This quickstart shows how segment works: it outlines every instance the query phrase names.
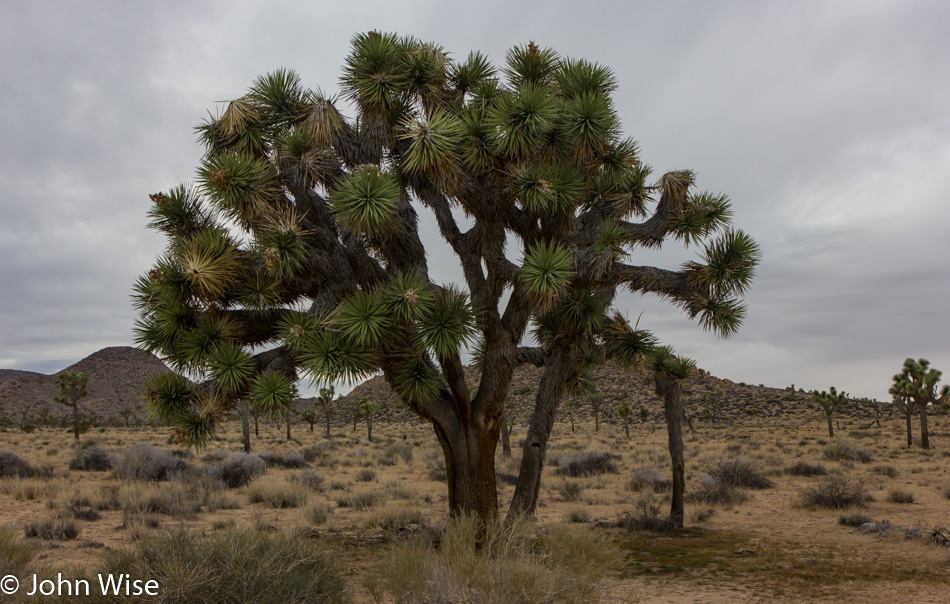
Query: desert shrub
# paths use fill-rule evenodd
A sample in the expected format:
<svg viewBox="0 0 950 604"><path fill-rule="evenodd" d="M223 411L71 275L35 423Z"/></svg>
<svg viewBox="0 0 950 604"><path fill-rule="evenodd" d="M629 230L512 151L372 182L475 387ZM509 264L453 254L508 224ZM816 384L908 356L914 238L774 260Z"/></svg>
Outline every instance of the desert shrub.
<svg viewBox="0 0 950 604"><path fill-rule="evenodd" d="M0 492L10 495L17 501L28 501L41 499L56 500L62 492L70 488L70 484L64 478L52 479L26 478L14 476L0 482Z"/></svg>
<svg viewBox="0 0 950 604"><path fill-rule="evenodd" d="M325 503L311 503L303 508L303 514L307 521L315 525L320 525L326 522L330 514L330 507Z"/></svg>
<svg viewBox="0 0 950 604"><path fill-rule="evenodd" d="M306 469L298 472L291 477L291 480L304 486L311 490L318 490L324 481L323 475L310 469Z"/></svg>
<svg viewBox="0 0 950 604"><path fill-rule="evenodd" d="M875 472L889 478L895 478L899 476L899 471L896 467L889 465L878 465L873 468Z"/></svg>
<svg viewBox="0 0 950 604"><path fill-rule="evenodd" d="M765 489L774 487L774 482L768 478L752 463L741 458L720 461L708 470L709 475L721 483L732 486L754 489Z"/></svg>
<svg viewBox="0 0 950 604"><path fill-rule="evenodd" d="M844 439L836 439L824 447L824 456L828 459L836 461L850 461L864 463L870 463L873 459L873 454L869 451L858 446Z"/></svg>
<svg viewBox="0 0 950 604"><path fill-rule="evenodd" d="M855 507L866 507L873 499L862 482L849 479L841 475L832 475L827 478L821 479L815 487L804 489L802 493L802 501L805 506L812 507L822 507L834 509L839 509Z"/></svg>
<svg viewBox="0 0 950 604"><path fill-rule="evenodd" d="M439 457L430 464L428 475L430 480L443 482L447 480L445 460Z"/></svg>
<svg viewBox="0 0 950 604"><path fill-rule="evenodd" d="M147 443L141 442L129 446L122 452L114 462L114 471L118 477L128 480L138 480L161 481L180 477L190 466L167 450L154 447Z"/></svg>
<svg viewBox="0 0 950 604"><path fill-rule="evenodd" d="M822 464L813 464L806 462L798 462L789 466L785 470L786 474L797 476L803 476L810 477L827 475L828 473L827 469Z"/></svg>
<svg viewBox="0 0 950 604"><path fill-rule="evenodd" d="M690 511L690 517L694 523L701 523L711 518L716 514L716 510L711 507L702 507Z"/></svg>
<svg viewBox="0 0 950 604"><path fill-rule="evenodd" d="M645 492L639 496L632 511L624 513L620 520L620 526L630 532L645 531L659 533L668 533L673 531L675 527L663 510L662 501L651 492Z"/></svg>
<svg viewBox="0 0 950 604"><path fill-rule="evenodd" d="M555 462L559 467L556 473L573 477L588 477L608 473L617 473L617 468L614 462L618 456L608 453L604 453L594 450L589 450L579 453L563 453L555 457Z"/></svg>
<svg viewBox="0 0 950 604"><path fill-rule="evenodd" d="M410 462L413 458L413 447L407 443L395 443L386 447L383 453L383 458L395 460L397 458L401 458L406 463Z"/></svg>
<svg viewBox="0 0 950 604"><path fill-rule="evenodd" d="M564 517L569 523L588 523L590 520L590 512L584 508L571 508Z"/></svg>
<svg viewBox="0 0 950 604"><path fill-rule="evenodd" d="M69 469L79 471L106 471L111 470L113 466L111 458L107 451L98 445L94 444L79 450L74 458L70 460Z"/></svg>
<svg viewBox="0 0 950 604"><path fill-rule="evenodd" d="M408 528L414 528L417 530L426 523L423 511L420 507L409 505L400 505L398 506L387 506L382 509L370 515L366 522L366 526L383 530L392 531L404 530Z"/></svg>
<svg viewBox="0 0 950 604"><path fill-rule="evenodd" d="M256 455L237 453L231 455L221 463L209 466L204 470L208 475L220 480L229 488L238 488L247 484L256 477L263 475L266 471L266 463Z"/></svg>
<svg viewBox="0 0 950 604"><path fill-rule="evenodd" d="M0 450L0 477L14 476L21 477L31 477L36 474L36 470L16 453L9 450Z"/></svg>
<svg viewBox="0 0 950 604"><path fill-rule="evenodd" d="M40 522L32 522L26 525L24 532L26 538L39 538L45 540L69 540L76 539L80 533L74 522L58 519L56 520L48 520Z"/></svg>
<svg viewBox="0 0 950 604"><path fill-rule="evenodd" d="M873 519L869 516L859 511L853 510L842 513L839 517L839 524L847 526L857 527L873 522Z"/></svg>
<svg viewBox="0 0 950 604"><path fill-rule="evenodd" d="M706 505L737 505L746 502L749 498L745 491L728 483L724 483L708 474L699 479L697 489L686 494L685 500L690 503L698 503Z"/></svg>
<svg viewBox="0 0 950 604"><path fill-rule="evenodd" d="M301 451L304 458L308 463L312 463L319 466L325 466L333 464L333 460L330 454L332 447L331 443L327 442L322 442L318 444L307 446Z"/></svg>
<svg viewBox="0 0 950 604"><path fill-rule="evenodd" d="M647 489L657 493L672 489L672 481L664 479L661 471L656 468L639 468L632 473L628 486L633 491L638 492Z"/></svg>
<svg viewBox="0 0 950 604"><path fill-rule="evenodd" d="M103 573L114 574L122 573L157 581L164 596L175 602L198 602L204 604L229 604L235 602L254 602L264 604L349 602L346 583L337 565L337 558L316 540L296 538L279 533L267 533L250 530L225 530L211 535L185 531L144 535L131 550L113 550L105 554ZM102 601L119 603L127 599L123 595Z"/></svg>
<svg viewBox="0 0 950 604"><path fill-rule="evenodd" d="M294 451L292 451L283 455L280 460L279 465L284 468L298 469L306 467L308 465L306 460L302 453Z"/></svg>
<svg viewBox="0 0 950 604"><path fill-rule="evenodd" d="M362 511L370 509L376 506L382 499L380 493L373 491L362 491L338 497L335 502L338 507L351 508Z"/></svg>
<svg viewBox="0 0 950 604"><path fill-rule="evenodd" d="M0 576L11 575L21 577L27 573L37 549L31 544L18 539L13 531L5 527L0 527Z"/></svg>
<svg viewBox="0 0 950 604"><path fill-rule="evenodd" d="M166 485L149 484L130 486L123 490L120 496L121 507L126 521L133 516L148 514L160 514L176 518L187 519L194 518L201 510L203 502L203 497L180 483L170 483Z"/></svg>
<svg viewBox="0 0 950 604"><path fill-rule="evenodd" d="M355 477L358 482L371 482L375 480L377 475L375 471L367 468L358 471Z"/></svg>
<svg viewBox="0 0 950 604"><path fill-rule="evenodd" d="M914 503L915 499L914 495L908 491L898 489L894 489L888 492L887 500L888 502L902 504L909 504Z"/></svg>
<svg viewBox="0 0 950 604"><path fill-rule="evenodd" d="M251 503L263 503L274 508L295 508L305 504L309 496L309 489L301 484L288 481L282 478L273 476L265 476L252 481L247 488L247 495Z"/></svg>
<svg viewBox="0 0 950 604"><path fill-rule="evenodd" d="M564 481L556 488L562 500L568 502L574 502L578 501L582 498L584 490L584 485L575 481Z"/></svg>
<svg viewBox="0 0 950 604"><path fill-rule="evenodd" d="M437 551L424 539L400 542L387 552L367 581L367 588L376 601L390 600L408 602L598 602L598 583L603 576L619 563L620 557L617 549L605 539L577 526L556 526L540 536L528 521L516 521L505 528L490 526L479 550L477 545L481 531L478 521L467 516L450 521L441 540L441 550Z"/></svg>
<svg viewBox="0 0 950 604"><path fill-rule="evenodd" d="M396 500L405 500L412 499L414 495L412 491L395 481L388 481L385 485L386 491L390 498Z"/></svg>

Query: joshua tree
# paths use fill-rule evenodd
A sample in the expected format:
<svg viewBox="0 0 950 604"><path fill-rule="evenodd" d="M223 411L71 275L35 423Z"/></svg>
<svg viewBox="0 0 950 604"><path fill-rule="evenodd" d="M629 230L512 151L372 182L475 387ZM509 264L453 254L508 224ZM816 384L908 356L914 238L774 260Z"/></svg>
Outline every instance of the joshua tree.
<svg viewBox="0 0 950 604"><path fill-rule="evenodd" d="M311 432L315 431L314 430L314 426L317 420L317 416L316 412L312 409L308 409L301 413L301 418L309 424Z"/></svg>
<svg viewBox="0 0 950 604"><path fill-rule="evenodd" d="M932 403L935 407L946 404L950 398L950 385L944 385L937 397L937 385L942 376L942 371L930 368L930 362L925 359L916 360L907 357L903 365L902 372L893 377L893 384L889 391L894 396L905 397L913 401L919 414L921 434L921 448L929 449L929 436L927 422L927 405Z"/></svg>
<svg viewBox="0 0 950 604"><path fill-rule="evenodd" d="M118 412L118 415L124 419L126 429L130 427L131 418L134 414L131 408L127 406Z"/></svg>
<svg viewBox="0 0 950 604"><path fill-rule="evenodd" d="M29 416L30 412L36 403L35 402L25 403L21 411L21 415L19 423L19 428L21 432L27 432L32 431L32 427L29 421Z"/></svg>
<svg viewBox="0 0 950 604"><path fill-rule="evenodd" d="M604 400L602 395L595 390L594 390L589 393L588 399L595 421L595 432L599 432L599 424Z"/></svg>
<svg viewBox="0 0 950 604"><path fill-rule="evenodd" d="M178 373L151 379L147 389L151 412L177 425L180 440L205 446L239 399L289 390L301 370L320 383L358 380L380 372L407 406L432 425L446 460L449 513L472 513L487 521L497 516L494 461L509 384L519 363L544 367L526 437L512 512L534 512L547 443L561 395L607 357L628 365L653 346L651 333L631 327L611 306L619 289L662 296L722 336L736 332L745 309L739 300L750 283L760 252L750 236L729 227L731 208L725 195L697 192L692 171L670 172L653 181L633 139L624 137L611 94L618 84L608 68L531 44L511 49L500 73L477 51L457 63L439 46L407 37L372 32L355 36L341 78L342 94L356 113L354 121L343 118L334 98L304 87L295 72L280 70L257 79L248 91L198 128L207 150L199 166L196 190L180 187L152 196L151 226L167 234L171 245L136 285L138 345L162 355ZM431 212L447 245L459 260L464 286L444 285L431 280L417 212ZM636 249L660 247L669 238L698 248L698 258L673 270L627 262ZM482 377L474 389L466 384L461 358L466 349L473 350ZM520 346L532 323L537 346ZM193 385L180 372L190 372L200 379ZM505 255L516 244L521 258Z"/></svg>
<svg viewBox="0 0 950 604"><path fill-rule="evenodd" d="M668 442L672 465L672 488L670 522L676 528L682 528L684 521L685 470L685 450L682 433L686 415L683 394L683 381L695 371L695 362L690 359L674 356L672 349L668 347L657 347L646 361L647 369L651 370L656 394L663 400L665 417L668 430Z"/></svg>
<svg viewBox="0 0 950 604"><path fill-rule="evenodd" d="M334 385L330 385L320 389L317 401L322 407L324 414L326 434L328 440L331 436L331 425L330 408L334 395Z"/></svg>
<svg viewBox="0 0 950 604"><path fill-rule="evenodd" d="M579 408L580 402L574 397L572 396L567 398L565 402L565 409L571 425L571 429L572 433L575 432L574 411Z"/></svg>
<svg viewBox="0 0 950 604"><path fill-rule="evenodd" d="M372 432L374 415L379 409L379 405L375 402L366 397L365 397L356 402L356 408L358 415L364 418L367 425L368 441L372 443Z"/></svg>
<svg viewBox="0 0 950 604"><path fill-rule="evenodd" d="M834 413L839 413L844 411L848 405L848 401L847 394L843 392L838 393L833 385L828 391L813 391L814 399L821 409L826 417L829 437L834 437L832 417Z"/></svg>
<svg viewBox="0 0 950 604"><path fill-rule="evenodd" d="M899 394L892 392L892 398L895 408L904 416L906 424L906 430L907 444L908 448L913 447L912 424L913 416L917 414L917 404L909 395Z"/></svg>
<svg viewBox="0 0 950 604"><path fill-rule="evenodd" d="M56 402L73 409L73 419L74 437L78 441L80 437L79 401L87 395L87 389L88 377L80 372L65 372L59 373L60 393L55 399Z"/></svg>
<svg viewBox="0 0 950 604"><path fill-rule="evenodd" d="M623 401L616 409L616 413L622 420L625 432L626 438L630 439L629 420L631 413L631 409L627 401Z"/></svg>

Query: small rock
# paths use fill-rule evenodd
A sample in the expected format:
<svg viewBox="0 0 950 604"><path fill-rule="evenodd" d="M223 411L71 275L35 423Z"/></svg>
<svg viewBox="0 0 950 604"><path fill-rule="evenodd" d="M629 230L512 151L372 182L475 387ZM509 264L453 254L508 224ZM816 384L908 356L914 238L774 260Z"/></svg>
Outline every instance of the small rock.
<svg viewBox="0 0 950 604"><path fill-rule="evenodd" d="M757 556L758 554L757 552L751 549L747 548L741 548L734 553L737 555L746 555Z"/></svg>

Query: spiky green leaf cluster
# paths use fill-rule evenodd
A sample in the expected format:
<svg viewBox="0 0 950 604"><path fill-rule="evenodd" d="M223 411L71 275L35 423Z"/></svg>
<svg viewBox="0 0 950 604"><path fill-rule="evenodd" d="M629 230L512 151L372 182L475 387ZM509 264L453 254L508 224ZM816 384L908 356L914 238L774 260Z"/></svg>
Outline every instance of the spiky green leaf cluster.
<svg viewBox="0 0 950 604"><path fill-rule="evenodd" d="M332 208L337 220L344 228L354 232L372 235L383 229L396 212L400 196L400 187L393 176L382 172L375 166L363 166L351 174L332 195Z"/></svg>
<svg viewBox="0 0 950 604"><path fill-rule="evenodd" d="M546 242L542 241L531 247L525 256L520 271L520 275L531 291L543 306L548 306L560 297L567 285L573 273L573 262L569 251L556 241Z"/></svg>
<svg viewBox="0 0 950 604"><path fill-rule="evenodd" d="M256 407L268 418L283 417L293 409L294 401L298 394L295 381L286 375L276 371L269 369L259 373L250 389L251 397Z"/></svg>

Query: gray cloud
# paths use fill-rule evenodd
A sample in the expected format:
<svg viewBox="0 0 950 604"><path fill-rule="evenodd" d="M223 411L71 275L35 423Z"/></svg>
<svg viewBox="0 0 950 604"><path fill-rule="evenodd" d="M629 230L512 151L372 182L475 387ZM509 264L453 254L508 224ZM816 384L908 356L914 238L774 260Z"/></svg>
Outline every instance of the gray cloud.
<svg viewBox="0 0 950 604"><path fill-rule="evenodd" d="M280 66L296 68L308 85L334 92L351 35L370 29L400 31L443 44L457 59L478 48L499 64L510 46L533 39L568 55L585 57L613 67L620 83L616 99L627 132L640 140L644 158L658 173L687 166L698 171L700 187L726 192L733 199L736 223L760 240L765 258L748 299L749 314L742 332L732 341L717 340L660 301L628 295L623 308L662 338L719 375L748 382L823 388L832 384L859 395L886 397L887 382L905 356L924 356L950 372L950 324L945 319L950 286L946 272L950 143L950 81L944 75L950 7L930 2L796 3L728 2L596 3L549 2L543 7L507 2L451 4L442 2L330 4L223 2L191 3L6 3L0 6L0 54L4 76L0 106L0 366L52 372L103 346L131 343L130 285L162 249L163 241L145 229L148 194L192 179L200 153L192 129L218 102L239 96L256 76ZM674 267L694 254L671 243L663 251L638 254L636 260ZM432 252L433 273L447 281L457 274L450 256Z"/></svg>

